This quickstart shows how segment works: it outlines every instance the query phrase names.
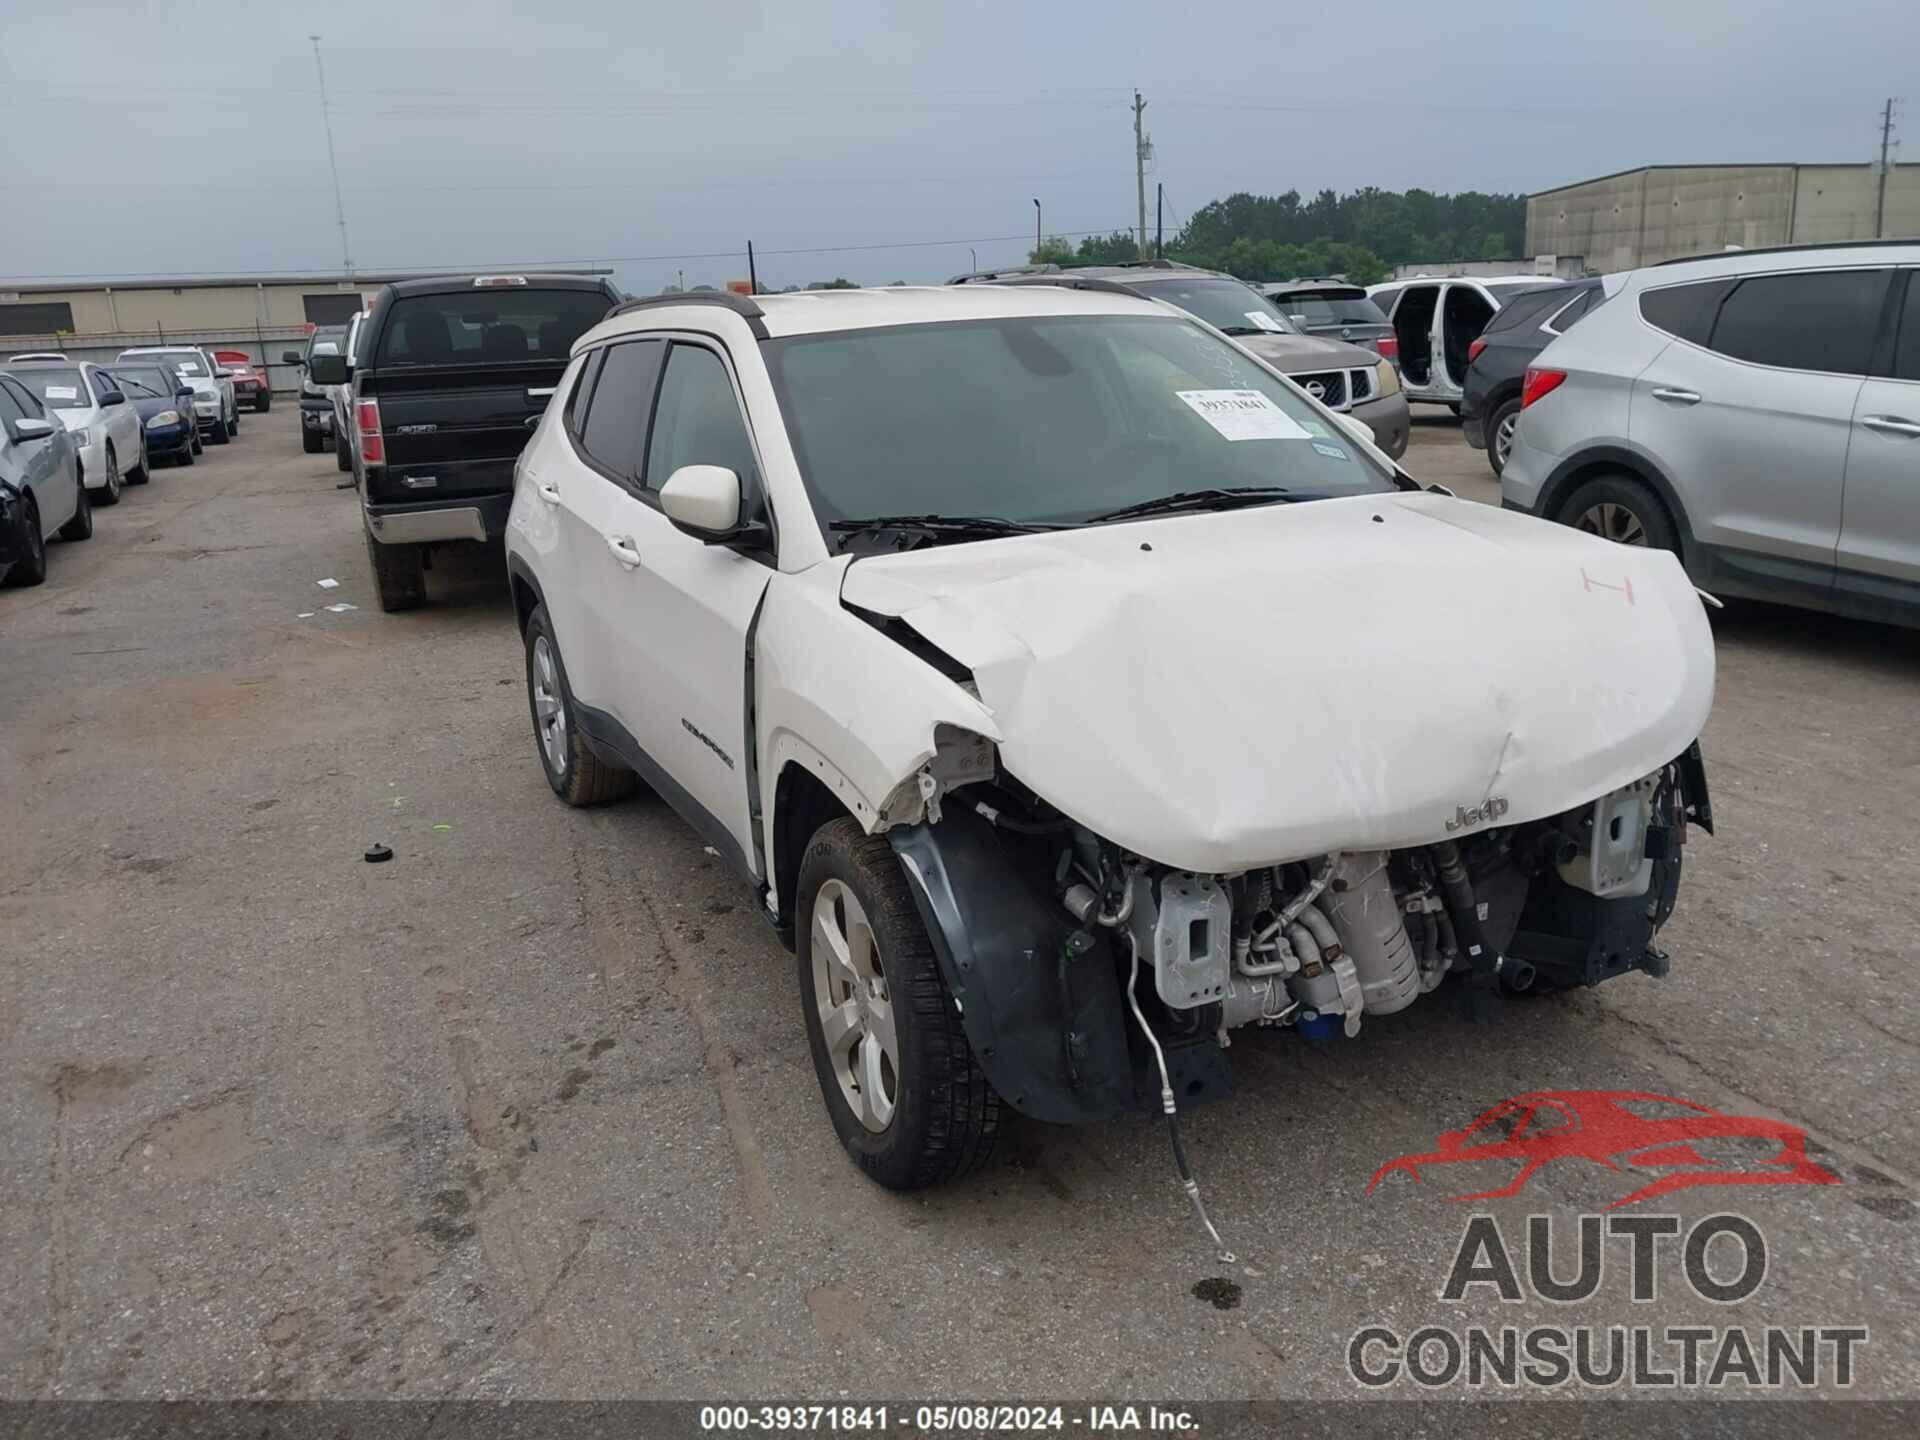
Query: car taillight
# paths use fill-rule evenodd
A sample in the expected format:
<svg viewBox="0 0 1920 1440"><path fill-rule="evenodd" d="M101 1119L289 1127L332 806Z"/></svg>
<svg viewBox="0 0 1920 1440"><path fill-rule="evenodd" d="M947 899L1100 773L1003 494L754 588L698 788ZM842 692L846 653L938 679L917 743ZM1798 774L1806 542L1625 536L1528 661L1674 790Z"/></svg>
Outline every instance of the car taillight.
<svg viewBox="0 0 1920 1440"><path fill-rule="evenodd" d="M378 401L368 400L359 402L356 407L356 423L359 439L361 457L364 464L384 464L384 445Z"/></svg>
<svg viewBox="0 0 1920 1440"><path fill-rule="evenodd" d="M1523 410L1561 385L1567 378L1567 372L1548 369L1529 368L1525 373L1521 401L1521 406Z"/></svg>
<svg viewBox="0 0 1920 1440"><path fill-rule="evenodd" d="M1383 358L1396 361L1399 357L1399 343L1396 335L1386 335L1378 338L1375 343L1376 352Z"/></svg>
<svg viewBox="0 0 1920 1440"><path fill-rule="evenodd" d="M1467 356L1468 363L1471 364L1487 347L1488 342L1483 336L1473 340L1468 347Z"/></svg>

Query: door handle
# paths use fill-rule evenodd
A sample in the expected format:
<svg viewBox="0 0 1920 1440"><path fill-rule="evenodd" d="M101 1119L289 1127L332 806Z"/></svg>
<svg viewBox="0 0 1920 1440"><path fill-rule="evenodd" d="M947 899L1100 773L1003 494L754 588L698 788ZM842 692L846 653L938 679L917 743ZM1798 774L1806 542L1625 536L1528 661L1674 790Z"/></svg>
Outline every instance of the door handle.
<svg viewBox="0 0 1920 1440"><path fill-rule="evenodd" d="M551 504L558 504L562 498L558 487L550 483L536 480L533 487L540 498Z"/></svg>
<svg viewBox="0 0 1920 1440"><path fill-rule="evenodd" d="M548 399L556 393L557 386L548 386L546 387L527 387L525 392L529 399Z"/></svg>
<svg viewBox="0 0 1920 1440"><path fill-rule="evenodd" d="M616 560L625 567L630 569L640 566L641 557L631 537L606 536L606 543Z"/></svg>
<svg viewBox="0 0 1920 1440"><path fill-rule="evenodd" d="M1654 398L1689 406L1699 403L1702 397L1699 393L1687 390L1669 387L1657 387L1650 392Z"/></svg>
<svg viewBox="0 0 1920 1440"><path fill-rule="evenodd" d="M1860 424L1879 432L1909 438L1920 438L1920 425L1902 418L1893 416L1866 416L1861 419Z"/></svg>

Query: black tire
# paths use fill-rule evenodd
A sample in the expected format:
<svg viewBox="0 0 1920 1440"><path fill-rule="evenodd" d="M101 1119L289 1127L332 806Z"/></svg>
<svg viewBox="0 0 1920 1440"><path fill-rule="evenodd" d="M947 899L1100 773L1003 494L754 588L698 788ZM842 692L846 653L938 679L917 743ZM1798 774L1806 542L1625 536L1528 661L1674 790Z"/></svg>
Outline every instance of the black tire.
<svg viewBox="0 0 1920 1440"><path fill-rule="evenodd" d="M1640 480L1620 471L1595 477L1579 485L1558 508L1554 518L1561 523L1621 543L1680 553L1678 534L1673 521L1655 492Z"/></svg>
<svg viewBox="0 0 1920 1440"><path fill-rule="evenodd" d="M1521 407L1518 397L1513 397L1496 407L1487 418L1485 431L1486 453L1491 470L1496 477L1501 475L1506 461L1500 452L1499 435L1502 426L1518 416Z"/></svg>
<svg viewBox="0 0 1920 1440"><path fill-rule="evenodd" d="M350 472L352 468L352 456L344 432L336 427L334 437L334 450L337 468L340 472Z"/></svg>
<svg viewBox="0 0 1920 1440"><path fill-rule="evenodd" d="M231 433L224 419L217 419L212 426L209 436L209 443L216 445L226 445L231 440Z"/></svg>
<svg viewBox="0 0 1920 1440"><path fill-rule="evenodd" d="M143 485L148 483L151 477L150 473L151 461L143 435L142 440L140 460L138 465L125 473L124 480L127 485Z"/></svg>
<svg viewBox="0 0 1920 1440"><path fill-rule="evenodd" d="M97 507L110 507L118 503L122 492L123 479L118 468L117 455L110 444L106 446L106 457L108 468L108 483L100 492L94 503ZM84 485L84 471L77 471L80 482Z"/></svg>
<svg viewBox="0 0 1920 1440"><path fill-rule="evenodd" d="M196 420L190 436L189 451L193 456L203 453L204 445Z"/></svg>
<svg viewBox="0 0 1920 1440"><path fill-rule="evenodd" d="M190 442L175 455L175 464L181 466L192 466L195 462L195 456L198 452L197 447Z"/></svg>
<svg viewBox="0 0 1920 1440"><path fill-rule="evenodd" d="M384 612L392 613L413 610L426 602L423 547L418 544L382 544L367 531L365 538L380 607Z"/></svg>
<svg viewBox="0 0 1920 1440"><path fill-rule="evenodd" d="M84 541L92 537L94 529L92 502L83 484L78 489L77 507L75 514L58 532L62 540L70 542Z"/></svg>
<svg viewBox="0 0 1920 1440"><path fill-rule="evenodd" d="M525 632L525 672L537 754L548 783L556 795L570 806L585 807L622 799L635 791L640 781L632 771L605 762L590 748L578 723L577 713L558 646L543 606L537 606L529 616ZM562 734L550 735L551 715L542 715L543 699L555 702ZM538 661L542 655L551 669L550 677L544 673ZM548 754L551 747L559 752L557 756Z"/></svg>
<svg viewBox="0 0 1920 1440"><path fill-rule="evenodd" d="M22 520L26 534L26 552L8 570L2 583L11 587L33 587L44 582L46 575L46 548L35 498L30 493L24 496Z"/></svg>
<svg viewBox="0 0 1920 1440"><path fill-rule="evenodd" d="M323 439L317 429L303 426L302 433L303 450L308 454L319 453L324 447Z"/></svg>
<svg viewBox="0 0 1920 1440"><path fill-rule="evenodd" d="M236 401L228 426L230 435L237 436L240 430L240 411Z"/></svg>
<svg viewBox="0 0 1920 1440"><path fill-rule="evenodd" d="M271 406L271 397L269 393L263 392L255 398L254 413L264 414L270 412Z"/></svg>
<svg viewBox="0 0 1920 1440"><path fill-rule="evenodd" d="M796 944L800 996L817 1077L834 1128L850 1157L870 1179L891 1190L912 1190L944 1183L984 1166L990 1159L1002 1123L1002 1104L974 1055L892 846L884 837L867 835L852 818L841 818L816 831L802 860L797 887ZM899 1057L891 1115L884 1129L870 1131L850 1105L823 1035L812 954L814 905L828 880L845 885L866 912L892 1016Z"/></svg>

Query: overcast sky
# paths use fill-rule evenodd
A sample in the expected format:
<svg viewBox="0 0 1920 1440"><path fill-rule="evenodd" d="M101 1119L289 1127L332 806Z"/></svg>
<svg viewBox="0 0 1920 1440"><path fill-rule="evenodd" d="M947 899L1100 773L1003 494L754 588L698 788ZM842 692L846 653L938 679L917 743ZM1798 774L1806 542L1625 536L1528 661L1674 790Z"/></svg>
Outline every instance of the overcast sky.
<svg viewBox="0 0 1920 1440"><path fill-rule="evenodd" d="M1335 7L1220 0L1208 6L1104 0L839 3L835 0L475 0L291 3L287 0L0 0L0 93L7 189L0 276L338 270L342 262L309 32L320 32L352 257L361 271L584 260L612 264L632 291L744 277L743 242L755 241L762 282L932 280L970 267L1023 259L1041 199L1049 234L1111 229L1134 221L1130 90L1143 91L1159 180L1175 218L1235 190L1407 188L1525 192L1651 162L1869 160L1883 97L1914 85L1920 9L1912 0L1845 0L1774 6L1736 0L1611 0L1604 6L1452 0L1353 0Z"/></svg>

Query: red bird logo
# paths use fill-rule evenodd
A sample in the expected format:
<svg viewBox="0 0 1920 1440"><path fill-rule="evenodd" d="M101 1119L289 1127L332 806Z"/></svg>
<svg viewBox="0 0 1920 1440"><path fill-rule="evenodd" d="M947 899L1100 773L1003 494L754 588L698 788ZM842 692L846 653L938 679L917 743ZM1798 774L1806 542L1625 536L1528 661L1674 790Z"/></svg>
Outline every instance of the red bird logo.
<svg viewBox="0 0 1920 1440"><path fill-rule="evenodd" d="M1750 1116L1729 1115L1678 1097L1631 1091L1558 1091L1523 1094L1491 1107L1462 1130L1442 1132L1432 1152L1403 1155L1379 1167L1368 1186L1369 1196L1387 1175L1401 1171L1420 1181L1422 1167L1471 1162L1516 1162L1520 1167L1509 1183L1498 1188L1450 1197L1458 1203L1516 1196L1536 1172L1552 1161L1575 1157L1615 1171L1666 1171L1605 1208L1614 1209L1701 1185L1827 1185L1840 1183L1835 1175L1807 1158L1805 1131L1788 1123ZM1731 1168L1700 1153L1702 1144L1715 1151L1740 1148L1739 1142L1757 1142L1774 1152L1742 1168Z"/></svg>

